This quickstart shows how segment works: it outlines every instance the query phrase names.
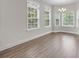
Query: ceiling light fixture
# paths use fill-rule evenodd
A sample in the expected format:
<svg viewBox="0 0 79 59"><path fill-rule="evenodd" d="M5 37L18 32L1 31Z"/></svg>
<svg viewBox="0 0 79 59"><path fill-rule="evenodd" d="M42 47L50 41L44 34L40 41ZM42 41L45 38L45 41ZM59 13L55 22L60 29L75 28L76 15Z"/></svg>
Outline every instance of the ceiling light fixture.
<svg viewBox="0 0 79 59"><path fill-rule="evenodd" d="M59 8L58 11L60 12L64 12L68 9L64 8Z"/></svg>

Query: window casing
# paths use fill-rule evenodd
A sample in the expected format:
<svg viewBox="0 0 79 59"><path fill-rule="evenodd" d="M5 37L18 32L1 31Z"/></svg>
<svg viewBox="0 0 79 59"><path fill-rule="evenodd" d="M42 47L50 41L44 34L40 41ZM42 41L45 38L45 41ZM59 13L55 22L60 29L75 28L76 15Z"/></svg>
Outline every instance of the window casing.
<svg viewBox="0 0 79 59"><path fill-rule="evenodd" d="M39 28L39 4L35 4L37 3L33 1L28 1L27 4L27 28L28 30L37 29Z"/></svg>

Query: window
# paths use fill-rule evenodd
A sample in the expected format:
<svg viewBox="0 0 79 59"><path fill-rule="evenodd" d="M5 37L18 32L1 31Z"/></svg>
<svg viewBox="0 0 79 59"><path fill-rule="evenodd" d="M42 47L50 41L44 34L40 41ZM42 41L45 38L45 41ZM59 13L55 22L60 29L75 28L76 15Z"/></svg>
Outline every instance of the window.
<svg viewBox="0 0 79 59"><path fill-rule="evenodd" d="M56 25L59 26L59 19L56 19Z"/></svg>
<svg viewBox="0 0 79 59"><path fill-rule="evenodd" d="M75 23L74 25L75 21L74 22L75 18L75 14L74 11L66 11L62 13L62 26L73 27L74 27Z"/></svg>
<svg viewBox="0 0 79 59"><path fill-rule="evenodd" d="M55 26L60 26L60 14L61 13L57 12L55 14Z"/></svg>
<svg viewBox="0 0 79 59"><path fill-rule="evenodd" d="M78 27L79 23L79 8L76 12L76 25L77 29L79 26Z"/></svg>
<svg viewBox="0 0 79 59"><path fill-rule="evenodd" d="M49 26L49 12L45 11L44 13L45 25L45 26Z"/></svg>
<svg viewBox="0 0 79 59"><path fill-rule="evenodd" d="M47 7L47 8L45 8L45 10L44 10L44 20L46 20L44 21L44 24L46 27L49 27L50 26L50 20L51 20L51 11L50 8ZM47 8L48 8L48 9Z"/></svg>
<svg viewBox="0 0 79 59"><path fill-rule="evenodd" d="M37 29L39 26L39 5L32 1L33 2L27 2L27 27L29 30L33 29Z"/></svg>

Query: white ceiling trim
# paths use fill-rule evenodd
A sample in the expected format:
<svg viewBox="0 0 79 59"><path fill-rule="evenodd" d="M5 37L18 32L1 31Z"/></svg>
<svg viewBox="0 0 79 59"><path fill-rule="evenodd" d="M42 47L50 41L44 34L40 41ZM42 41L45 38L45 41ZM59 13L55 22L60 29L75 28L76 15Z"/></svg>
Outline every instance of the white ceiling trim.
<svg viewBox="0 0 79 59"><path fill-rule="evenodd" d="M74 3L79 2L79 0L43 0L43 1L52 5L63 5L70 4Z"/></svg>

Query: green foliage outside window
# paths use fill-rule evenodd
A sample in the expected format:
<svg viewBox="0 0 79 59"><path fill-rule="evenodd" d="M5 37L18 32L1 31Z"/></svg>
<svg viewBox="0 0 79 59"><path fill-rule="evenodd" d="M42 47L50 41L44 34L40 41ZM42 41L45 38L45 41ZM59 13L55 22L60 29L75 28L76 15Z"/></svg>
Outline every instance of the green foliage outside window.
<svg viewBox="0 0 79 59"><path fill-rule="evenodd" d="M66 25L73 25L73 22L74 18L72 17L74 17L72 12L71 11L67 11L63 13L63 18L64 16L63 20L63 24Z"/></svg>

